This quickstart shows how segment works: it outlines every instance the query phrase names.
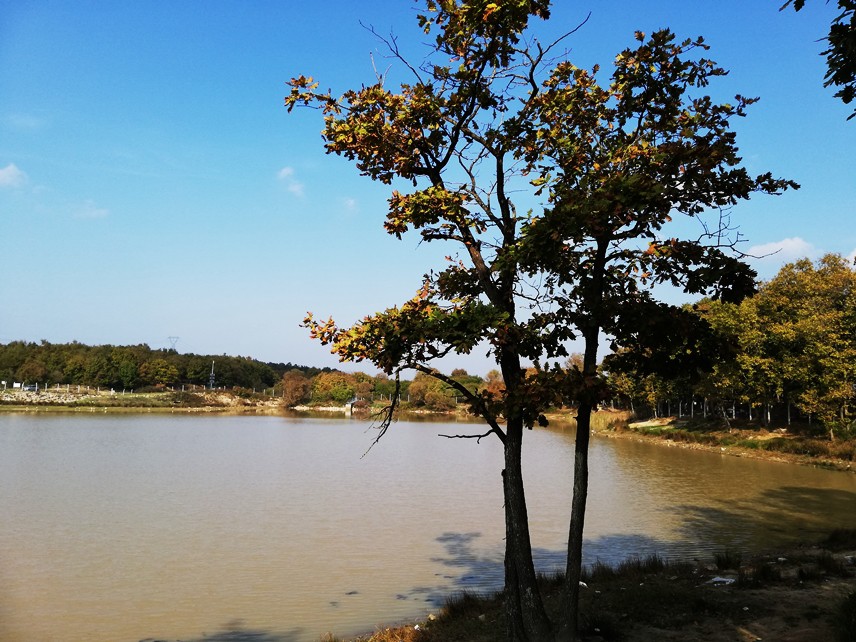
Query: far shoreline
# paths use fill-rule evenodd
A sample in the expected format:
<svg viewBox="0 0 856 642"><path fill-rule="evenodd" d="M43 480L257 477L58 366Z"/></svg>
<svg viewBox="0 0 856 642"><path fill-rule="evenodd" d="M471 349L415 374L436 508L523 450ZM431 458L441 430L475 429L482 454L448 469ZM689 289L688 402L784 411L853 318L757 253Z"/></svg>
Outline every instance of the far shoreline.
<svg viewBox="0 0 856 642"><path fill-rule="evenodd" d="M844 472L856 472L853 460L854 448L839 447L850 442L840 442L837 448L848 456L840 457L815 452L823 440L804 438L782 427L777 429L756 426L724 427L711 420L670 417L637 421L629 412L604 409L593 414L592 435L613 439L627 439L670 447L790 464L819 467ZM103 391L74 392L59 389L36 392L0 391L0 413L49 414L70 413L226 415L256 415L281 416L315 414L322 416L348 416L371 420L372 408L353 409L349 406L322 406L302 405L286 408L280 398L261 395L240 395L224 390L165 391L138 393ZM401 410L400 419L435 417L440 421L456 422L462 419L477 419L461 411L433 412L414 410ZM551 422L574 424L573 410L562 410L546 414ZM779 449L769 447L779 441ZM786 445L792 452L781 450ZM798 452L803 443L805 452Z"/></svg>

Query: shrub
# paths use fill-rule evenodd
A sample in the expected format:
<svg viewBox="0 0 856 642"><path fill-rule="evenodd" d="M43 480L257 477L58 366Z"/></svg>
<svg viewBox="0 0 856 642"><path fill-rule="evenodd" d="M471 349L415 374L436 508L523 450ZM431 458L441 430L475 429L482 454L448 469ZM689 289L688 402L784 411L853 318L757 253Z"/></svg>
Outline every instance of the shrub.
<svg viewBox="0 0 856 642"><path fill-rule="evenodd" d="M742 560L742 556L740 552L733 551L726 549L725 551L714 554L714 562L718 570L724 570L737 569L740 567Z"/></svg>
<svg viewBox="0 0 856 642"><path fill-rule="evenodd" d="M443 612L446 617L456 617L477 616L484 611L484 598L475 592L465 590L454 594L446 598L444 606Z"/></svg>
<svg viewBox="0 0 856 642"><path fill-rule="evenodd" d="M856 529L833 529L830 533L821 543L822 547L834 550L844 550L856 548Z"/></svg>
<svg viewBox="0 0 856 642"><path fill-rule="evenodd" d="M781 569L773 564L767 563L759 563L738 571L737 585L741 587L755 587L781 581L782 577Z"/></svg>
<svg viewBox="0 0 856 642"><path fill-rule="evenodd" d="M828 574L843 577L847 577L851 574L841 559L835 558L829 551L823 550L817 558L817 564L820 569Z"/></svg>
<svg viewBox="0 0 856 642"><path fill-rule="evenodd" d="M636 557L632 557L625 560L620 563L617 568L617 574L626 577L636 577L648 574L661 572L665 567L665 563L661 557L655 553L644 558Z"/></svg>
<svg viewBox="0 0 856 642"><path fill-rule="evenodd" d="M856 591L853 591L844 599L838 607L834 617L834 624L839 642L851 642L856 639Z"/></svg>

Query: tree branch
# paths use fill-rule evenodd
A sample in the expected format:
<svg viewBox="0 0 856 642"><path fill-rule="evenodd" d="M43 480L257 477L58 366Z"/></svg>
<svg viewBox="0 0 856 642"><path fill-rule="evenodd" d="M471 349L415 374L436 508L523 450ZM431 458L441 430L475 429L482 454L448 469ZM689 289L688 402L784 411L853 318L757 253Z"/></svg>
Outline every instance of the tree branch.
<svg viewBox="0 0 856 642"><path fill-rule="evenodd" d="M504 433L498 432L495 428L491 428L491 430L479 435L464 435L458 434L454 435L440 434L438 436L447 438L452 439L476 439L479 444L481 439L487 437L492 434L496 434L500 437L501 441L505 442L505 438Z"/></svg>

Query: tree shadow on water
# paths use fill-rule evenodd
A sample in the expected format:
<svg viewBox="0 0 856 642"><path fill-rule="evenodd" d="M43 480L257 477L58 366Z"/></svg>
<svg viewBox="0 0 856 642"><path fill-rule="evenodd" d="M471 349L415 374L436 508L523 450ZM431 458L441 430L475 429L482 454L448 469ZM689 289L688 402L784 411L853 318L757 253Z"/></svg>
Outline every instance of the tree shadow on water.
<svg viewBox="0 0 856 642"><path fill-rule="evenodd" d="M856 529L856 493L840 489L790 486L764 490L751 500L729 502L727 498L712 506L680 505L672 510L682 518L681 538L688 541L708 542L713 545L751 548L755 549L816 541L834 529Z"/></svg>
<svg viewBox="0 0 856 642"><path fill-rule="evenodd" d="M423 601L433 608L439 608L445 604L449 596L464 592L488 594L501 590L504 583L504 551L501 544L494 549L478 550L477 543L482 534L477 532L463 533L446 532L435 539L444 547L444 554L430 560L447 568L448 572L437 573L439 585L428 587L415 587L398 598ZM587 566L599 560L615 563L633 556L642 556L652 553L660 554L669 549L671 543L642 535L635 534L625 535L621 534L586 540L584 544L584 562ZM566 566L567 552L564 548L556 550L544 548L533 548L533 559L537 572L547 574L564 571Z"/></svg>
<svg viewBox="0 0 856 642"><path fill-rule="evenodd" d="M297 642L305 638L305 630L301 628L296 628L283 632L266 631L246 628L241 620L236 620L223 625L223 630L212 633L202 633L200 637L174 639L152 638L144 638L139 642Z"/></svg>

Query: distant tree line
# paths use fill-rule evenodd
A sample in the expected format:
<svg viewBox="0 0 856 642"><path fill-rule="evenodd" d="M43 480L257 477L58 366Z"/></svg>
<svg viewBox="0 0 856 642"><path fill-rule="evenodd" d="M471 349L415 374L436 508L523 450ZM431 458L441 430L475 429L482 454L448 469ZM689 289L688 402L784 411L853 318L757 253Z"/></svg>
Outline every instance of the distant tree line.
<svg viewBox="0 0 856 642"><path fill-rule="evenodd" d="M376 401L388 401L395 392L395 382L384 374L371 375L361 372L347 373L336 370L315 373L294 369L284 374L281 384L281 390L285 405L291 407L304 404L317 405L340 405L353 402L358 406L367 406ZM432 377L418 372L412 381L401 381L399 391L401 405L406 408L435 412L445 412L455 409L459 399L452 387ZM461 383L474 393L487 390L501 380L498 372L493 371L485 378L469 374L463 369L454 369L450 375L451 379Z"/></svg>
<svg viewBox="0 0 856 642"><path fill-rule="evenodd" d="M737 304L705 299L685 308L688 319L683 332L676 332L664 352L628 349L609 355L600 368L613 394L611 404L644 415L718 416L725 419L746 418L766 425L799 421L835 437L856 437L853 407L856 402L856 270L845 258L831 253L813 264L808 258L784 266L773 279L761 285L757 293ZM364 404L390 399L395 393L395 382L383 374L349 373L285 363L264 363L247 357L186 354L142 345L126 346L40 343L16 341L0 345L0 380L42 384L70 384L104 388L129 389L186 384L207 386L213 360L217 387L275 390L286 406ZM399 390L401 404L412 409L439 412L453 410L461 399L451 385L419 372L412 381L402 381ZM501 373L492 370L484 378L456 368L449 377L484 398L499 398L504 391ZM581 355L571 355L564 368L581 371Z"/></svg>
<svg viewBox="0 0 856 642"><path fill-rule="evenodd" d="M0 380L5 380L10 388L11 382L36 383L43 385L69 384L112 389L135 389L186 384L208 386L213 360L215 372L215 385L231 388L259 389L276 387L286 372L299 371L310 376L320 373L321 369L286 363L264 363L248 357L184 354L168 349L153 349L145 344L126 346L103 345L91 346L76 342L61 344L15 341L0 345Z"/></svg>
<svg viewBox="0 0 856 642"><path fill-rule="evenodd" d="M713 332L714 340L706 350L690 356L681 353L692 349L687 342L676 342L671 353L661 354L627 352L610 356L604 366L616 398L636 411L657 414L714 414L727 418L742 417L769 425L772 421L789 424L797 419L827 433L830 438L856 436L853 407L856 396L856 269L840 255L828 254L814 264L808 258L784 266L772 280L761 285L757 293L737 304L703 300L687 308ZM686 367L694 359L695 367Z"/></svg>

